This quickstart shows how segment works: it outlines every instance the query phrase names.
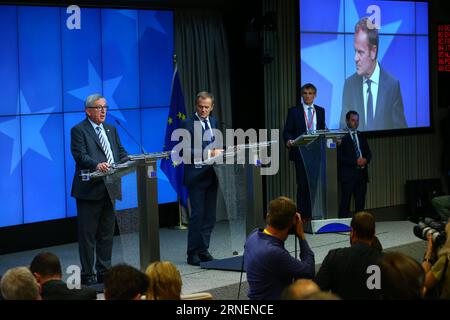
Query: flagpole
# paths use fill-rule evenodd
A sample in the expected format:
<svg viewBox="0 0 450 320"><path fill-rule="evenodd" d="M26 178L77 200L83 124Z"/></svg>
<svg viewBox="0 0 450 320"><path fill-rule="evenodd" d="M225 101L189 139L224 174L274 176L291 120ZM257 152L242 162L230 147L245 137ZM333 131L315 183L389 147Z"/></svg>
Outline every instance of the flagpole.
<svg viewBox="0 0 450 320"><path fill-rule="evenodd" d="M178 201L178 205L179 221L177 226L172 227L172 229L181 230L185 230L188 228L183 224L182 219L182 208L180 200L180 197L177 197ZM175 52L173 55L173 65L174 71L177 67L177 56Z"/></svg>
<svg viewBox="0 0 450 320"><path fill-rule="evenodd" d="M173 226L172 229L181 230L186 230L187 228L182 222L182 207L180 202L180 198L178 196L178 208L179 218L179 222L177 226Z"/></svg>

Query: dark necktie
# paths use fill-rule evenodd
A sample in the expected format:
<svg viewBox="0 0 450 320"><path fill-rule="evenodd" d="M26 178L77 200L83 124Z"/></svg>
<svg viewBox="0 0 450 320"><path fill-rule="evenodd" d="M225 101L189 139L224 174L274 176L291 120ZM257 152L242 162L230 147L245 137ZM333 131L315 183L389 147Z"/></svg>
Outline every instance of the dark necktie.
<svg viewBox="0 0 450 320"><path fill-rule="evenodd" d="M212 134L210 129L211 129L209 125L208 120L203 120L201 121L205 124L204 131L206 134L207 139L208 137L208 141L212 141L214 140L214 136Z"/></svg>
<svg viewBox="0 0 450 320"><path fill-rule="evenodd" d="M114 161L112 153L106 142L104 137L102 133L102 128L99 126L96 127L96 128L99 139L104 153L107 158L107 162L111 165Z"/></svg>
<svg viewBox="0 0 450 320"><path fill-rule="evenodd" d="M356 155L356 157L358 160L361 156L361 153L359 148L358 145L356 137L356 131L351 131L351 135L353 142L354 147Z"/></svg>
<svg viewBox="0 0 450 320"><path fill-rule="evenodd" d="M367 106L367 124L366 126L368 130L373 129L374 112L373 111L373 98L371 90L371 84L372 80L368 79L366 82L368 86L367 93L368 93Z"/></svg>

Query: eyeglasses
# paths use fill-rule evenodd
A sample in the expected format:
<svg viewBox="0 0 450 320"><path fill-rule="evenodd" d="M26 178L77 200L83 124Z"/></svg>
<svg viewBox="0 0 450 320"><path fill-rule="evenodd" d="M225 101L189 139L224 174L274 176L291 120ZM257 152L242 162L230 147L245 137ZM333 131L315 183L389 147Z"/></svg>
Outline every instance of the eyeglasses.
<svg viewBox="0 0 450 320"><path fill-rule="evenodd" d="M97 106L93 107L87 107L91 109L97 109L95 110L100 111L105 110L105 112L108 108L108 106Z"/></svg>

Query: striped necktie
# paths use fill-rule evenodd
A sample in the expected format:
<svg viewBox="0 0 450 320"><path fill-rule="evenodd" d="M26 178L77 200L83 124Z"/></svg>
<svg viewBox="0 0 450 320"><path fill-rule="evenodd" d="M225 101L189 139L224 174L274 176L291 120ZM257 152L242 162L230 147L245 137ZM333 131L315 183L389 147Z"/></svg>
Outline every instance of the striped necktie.
<svg viewBox="0 0 450 320"><path fill-rule="evenodd" d="M357 160L358 159L361 157L361 153L359 148L358 145L356 138L356 133L357 135L356 131L353 131L352 133L351 131L351 135L353 142L354 147L355 151Z"/></svg>
<svg viewBox="0 0 450 320"><path fill-rule="evenodd" d="M104 153L107 158L107 162L111 165L114 161L112 153L106 142L104 137L102 133L102 128L99 126L96 127L96 128L99 139Z"/></svg>

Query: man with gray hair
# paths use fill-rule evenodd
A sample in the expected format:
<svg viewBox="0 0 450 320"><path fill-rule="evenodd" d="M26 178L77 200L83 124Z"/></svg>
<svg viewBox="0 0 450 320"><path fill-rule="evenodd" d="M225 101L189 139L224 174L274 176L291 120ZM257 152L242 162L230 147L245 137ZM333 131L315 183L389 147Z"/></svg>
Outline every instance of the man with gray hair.
<svg viewBox="0 0 450 320"><path fill-rule="evenodd" d="M88 170L92 172L98 170L104 172L108 171L113 163L118 163L128 159L127 153L122 145L115 127L104 123L108 107L105 98L99 94L94 94L87 97L85 104L86 118L71 129L71 151L76 164L76 168L72 186L72 196L76 198L78 219L78 231L79 251L81 266L81 280L82 284L90 285L99 282L103 282L103 275L111 266L112 247L115 224L114 208L103 179L83 181L81 175L81 170ZM96 255L95 272L94 274L94 251Z"/></svg>
<svg viewBox="0 0 450 320"><path fill-rule="evenodd" d="M194 115L185 119L182 124L183 128L189 131L191 138L191 163L184 166L184 183L188 190L191 209L189 220L188 240L187 251L187 263L195 266L199 266L201 262L206 262L214 259L208 250L210 243L210 237L216 221L216 210L218 182L214 169L211 165L202 165L201 162L205 160L205 150L208 150L209 156L212 157L219 155L222 150L215 149L215 139L213 129L217 128L217 120L210 115L214 107L214 97L210 92L202 91L197 94L195 102L196 106L196 111ZM195 149L195 138L201 148Z"/></svg>
<svg viewBox="0 0 450 320"><path fill-rule="evenodd" d="M40 292L40 288L35 278L31 272L27 267L17 267L10 269L5 273L1 279L0 286L1 291L2 295L5 300L41 300Z"/></svg>

